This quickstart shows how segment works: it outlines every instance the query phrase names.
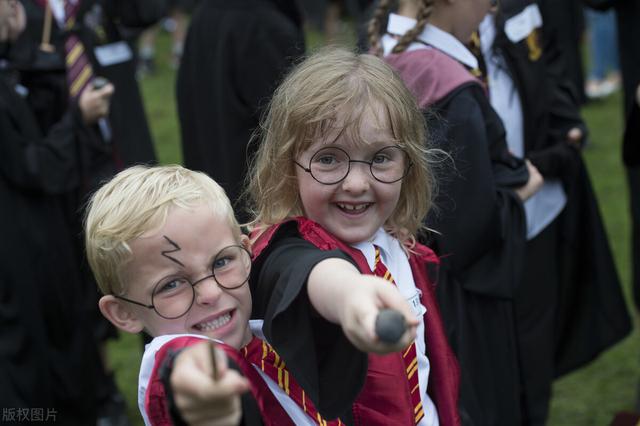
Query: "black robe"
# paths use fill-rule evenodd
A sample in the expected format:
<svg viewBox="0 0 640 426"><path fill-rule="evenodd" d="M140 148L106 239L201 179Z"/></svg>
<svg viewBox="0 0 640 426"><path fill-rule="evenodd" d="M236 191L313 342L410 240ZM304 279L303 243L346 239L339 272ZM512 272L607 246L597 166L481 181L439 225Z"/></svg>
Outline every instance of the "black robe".
<svg viewBox="0 0 640 426"><path fill-rule="evenodd" d="M268 341L287 364L289 370L323 416L330 419L338 417L346 424L353 424L351 406L363 385L367 371L367 354L360 351L349 342L339 325L329 323L317 314L308 297L306 284L311 271L316 264L328 258L340 258L354 263L349 256L339 250L321 251L299 235L296 223L292 221L281 226L273 236L270 243L252 264L250 284L253 301L252 319L264 319L263 331ZM348 377L344 377L345 370L350 373Z"/></svg>
<svg viewBox="0 0 640 426"><path fill-rule="evenodd" d="M524 0L506 0L501 3L501 11L496 17L496 37L492 50L504 58L507 71L514 82L521 101L523 118L524 153L547 179L560 179L567 195L567 203L563 212L527 245L526 271L516 300L516 308L526 414L531 424L543 424L547 416L553 378L578 368L594 358L603 350L624 337L629 332L629 320L609 246L586 169L580 153L567 143L567 132L574 127L580 128L586 137L587 131L579 112L578 101L572 94L571 86L563 72L565 59L555 42L555 28L545 26L532 31L528 37L516 43L510 41L504 31L505 21L519 13L532 2ZM603 306L591 305L597 302Z"/></svg>
<svg viewBox="0 0 640 426"><path fill-rule="evenodd" d="M632 223L632 260L633 274L632 283L636 308L640 311L640 144L638 120L640 116L636 99L636 91L640 81L640 45L637 41L640 37L640 27L638 23L640 19L640 0L584 0L585 3L592 7L603 10L615 6L618 22L618 42L620 54L620 62L623 81L624 97L624 107L626 122L626 129L623 144L623 161L627 169Z"/></svg>
<svg viewBox="0 0 640 426"><path fill-rule="evenodd" d="M540 60L532 61L525 41L516 44L509 42L503 32L499 30L494 47L503 52L510 73L517 87L523 106L525 154L538 168L544 177L560 178L567 194L567 204L558 221L559 228L560 274L559 303L556 330L556 352L555 375L560 376L591 361L602 351L623 338L630 330L630 322L605 230L585 164L579 152L568 146L566 134L573 127L578 127L587 132L580 116L577 100L570 96L565 81L557 70L562 69L563 57L553 42L554 27L545 25L544 44ZM527 1L507 0L505 4L514 8L504 10L505 15L497 20L498 29L509 11L513 14Z"/></svg>
<svg viewBox="0 0 640 426"><path fill-rule="evenodd" d="M95 75L105 77L111 81L115 87L111 102L109 117L114 147L113 154L107 159L102 158L95 164L88 165L93 171L88 187L93 187L122 168L130 165L142 163L152 163L156 161L152 138L147 122L142 99L135 75L135 46L123 37L123 28L143 28L152 24L162 18L165 7L163 0L82 0L76 18L76 24L73 29L82 41ZM16 61L24 68L29 69L36 61L38 48L42 39L44 16L44 9L34 0L23 0L27 16L27 30L17 42L17 47L22 51ZM131 59L119 61L107 66L100 65L95 54L95 49L123 41L132 54ZM64 45L66 34L58 25L54 17L51 28L51 43L54 47L58 61L49 61L50 69L63 73L65 56Z"/></svg>
<svg viewBox="0 0 640 426"><path fill-rule="evenodd" d="M431 131L438 147L450 152L455 163L455 169L439 176L439 195L435 201L436 211L427 219L427 225L440 234L432 234L429 244L440 257L442 262L438 281L437 294L448 336L461 365L462 380L460 401L463 423L469 425L511 425L520 423L520 410L518 398L519 374L513 315L513 299L516 283L522 266L525 230L524 214L521 203L513 191L497 186L491 164L504 153L504 132L501 121L491 107L481 87L476 83L456 90L432 106L429 114Z"/></svg>
<svg viewBox="0 0 640 426"><path fill-rule="evenodd" d="M632 286L635 305L637 310L640 311L640 105L636 102L631 109L628 117L623 144L623 158L627 171L627 176L629 188L632 222L632 267L633 269Z"/></svg>
<svg viewBox="0 0 640 426"><path fill-rule="evenodd" d="M572 84L574 93L579 103L586 103L586 96L584 90L584 75L581 54L579 46L584 29L584 19L582 5L580 0L535 0L539 5L546 28L552 28L554 32L554 37L553 42L562 53L564 58L563 67L563 74Z"/></svg>
<svg viewBox="0 0 640 426"><path fill-rule="evenodd" d="M513 313L513 295L522 270L526 233L524 212L521 201L512 189L525 183L529 177L523 164L508 153L502 122L492 107L480 82L472 78L462 65L435 49L426 49L386 56L387 61L397 69L425 112L432 146L448 152L452 160L435 170L439 193L425 224L433 231L425 241L441 258L437 290L438 301L449 341L459 360L461 373L460 398L460 414L464 425L520 425L519 372Z"/></svg>
<svg viewBox="0 0 640 426"><path fill-rule="evenodd" d="M134 52L135 48L123 35L123 29L142 28L152 24L162 17L165 5L163 0L82 0L76 18L76 24L73 29L82 41L95 75L108 78L115 86L108 119L112 134L112 142L105 141L97 125L93 126L91 144L79 143L77 165L80 175L80 185L65 195L65 210L71 233L77 236L75 251L86 284L87 298L84 304L86 310L92 312L98 338L103 339L115 335L115 330L97 310L98 290L84 255L81 216L88 194L121 169L134 164L155 162L154 149L135 75L135 57L106 66L100 65L95 55L95 49L122 43ZM51 29L51 43L55 50L49 54L40 49L45 9L35 0L23 0L27 17L27 29L12 48L12 61L21 72L25 85L43 90L31 90L29 101L43 131L47 131L53 123L60 119L66 108L77 108L76 101L69 99L66 76L64 43L68 34L60 29L54 17ZM60 107L51 108L52 104Z"/></svg>
<svg viewBox="0 0 640 426"><path fill-rule="evenodd" d="M208 0L201 3L194 13L185 43L184 53L177 79L177 101L180 123L184 163L186 167L205 172L223 187L234 205L237 216L243 221L249 218L244 210L244 203L238 203L242 189L249 159L255 148L248 145L253 131L257 128L261 112L286 71L304 52L304 38L299 14L292 0L244 0L240 1Z"/></svg>
<svg viewBox="0 0 640 426"><path fill-rule="evenodd" d="M74 235L70 232L64 207L64 195L79 185L77 162L78 145L85 132L78 109L70 109L44 134L25 99L16 92L16 74L0 70L0 224L3 241L0 255L0 321L3 330L0 335L0 405L4 408L42 408L46 417L48 409L55 410L55 419L62 424L95 424L95 388L93 371L100 363L83 304L86 292L80 276L74 246Z"/></svg>

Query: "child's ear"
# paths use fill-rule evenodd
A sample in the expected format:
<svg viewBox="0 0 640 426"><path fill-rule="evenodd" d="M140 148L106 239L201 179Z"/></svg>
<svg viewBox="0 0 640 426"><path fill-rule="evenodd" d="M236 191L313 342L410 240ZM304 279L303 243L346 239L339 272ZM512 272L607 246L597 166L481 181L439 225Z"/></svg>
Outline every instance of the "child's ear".
<svg viewBox="0 0 640 426"><path fill-rule="evenodd" d="M251 241L248 236L243 234L242 236L241 234L240 241L241 245L248 251L251 253L252 253L251 246Z"/></svg>
<svg viewBox="0 0 640 426"><path fill-rule="evenodd" d="M134 334L141 332L144 328L143 324L131 310L124 306L123 303L112 295L106 295L101 297L98 303L100 310L104 317L108 319L111 323L119 329Z"/></svg>

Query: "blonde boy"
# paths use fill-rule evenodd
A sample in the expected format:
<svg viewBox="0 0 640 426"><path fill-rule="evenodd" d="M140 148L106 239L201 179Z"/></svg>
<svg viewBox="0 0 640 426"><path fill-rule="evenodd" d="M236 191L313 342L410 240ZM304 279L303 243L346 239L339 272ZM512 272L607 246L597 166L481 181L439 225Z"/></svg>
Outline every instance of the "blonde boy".
<svg viewBox="0 0 640 426"><path fill-rule="evenodd" d="M247 282L250 270L250 255L247 250L248 240L241 232L229 201L221 187L206 175L177 166L154 167L136 166L121 172L95 193L88 206L85 223L86 253L103 296L99 302L100 310L106 318L121 330L136 334L144 330L152 336L187 334L199 335L220 340L235 348L245 345L253 338L248 323L251 310L251 297ZM238 394L248 389L248 382L239 375L225 369L226 357L220 356L222 364L217 383L218 397L226 402L219 412L221 416L239 416ZM155 345L153 341L141 367L139 403L143 416L148 423L157 424L149 415L144 398L150 378L145 366L155 366L154 353L167 339Z"/></svg>
<svg viewBox="0 0 640 426"><path fill-rule="evenodd" d="M260 407L260 414L267 424L315 424L307 412L303 412L264 375L256 373L235 349L246 348L256 342L249 325L252 303L248 282L251 264L248 238L242 234L229 201L221 187L206 175L177 166L146 167L136 166L121 172L96 192L88 206L85 223L87 257L103 295L98 304L104 316L121 330L133 333L145 331L155 338L146 348L140 374L139 407L147 424L170 424L176 412L171 410L172 402L166 401L165 392L175 392L175 405L187 421L220 420L222 424L233 423L242 413L238 395L250 388ZM412 326L410 308L383 280L365 276L361 280L374 280L373 284L363 286L358 273L356 279L344 284L345 288L365 289L368 296L359 297L357 306L391 307L402 311ZM170 377L158 377L170 344L175 348L191 346L203 336L223 342L224 353L239 365L246 378L226 368L226 357L219 350L216 356L220 368L213 378L209 348L204 343L185 349L175 361L175 367ZM395 346L369 342L359 349L387 352L400 349L415 336L415 326L410 328ZM365 334L352 303L344 310L344 316L332 321ZM326 259L319 264L335 263L335 259Z"/></svg>

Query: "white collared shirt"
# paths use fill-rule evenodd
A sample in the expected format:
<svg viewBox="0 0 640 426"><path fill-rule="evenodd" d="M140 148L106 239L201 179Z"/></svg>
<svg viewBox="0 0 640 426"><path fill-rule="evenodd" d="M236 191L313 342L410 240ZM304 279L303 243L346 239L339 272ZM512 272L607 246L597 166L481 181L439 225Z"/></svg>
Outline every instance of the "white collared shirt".
<svg viewBox="0 0 640 426"><path fill-rule="evenodd" d="M64 0L48 0L49 5L51 9L52 15L54 16L57 23L60 28L64 28L65 18L66 18L65 13Z"/></svg>
<svg viewBox="0 0 640 426"><path fill-rule="evenodd" d="M516 86L508 71L504 58L492 49L496 33L493 14L488 14L480 24L479 31L482 52L485 61L490 100L491 104L502 120L506 133L507 143L510 151L516 156L520 158L524 157L524 120L521 100ZM524 203L527 223L527 239L531 240L552 222L561 212L566 204L566 195L560 180L547 178L541 189Z"/></svg>
<svg viewBox="0 0 640 426"><path fill-rule="evenodd" d="M187 337L192 337L205 340L211 340L222 343L218 340L203 335L189 334L176 334L174 335L166 335L155 337L151 342L146 345L142 359L139 375L138 392L138 406L144 421L146 425L151 425L145 404L147 391L153 371L156 366L156 353L168 342L176 338ZM318 423L308 415L267 375L256 365L252 364L255 369L266 383L269 389L295 424L305 426L313 426ZM263 320L249 320L249 326L253 334L257 337L265 341L266 340L262 331Z"/></svg>
<svg viewBox="0 0 640 426"><path fill-rule="evenodd" d="M425 415L417 425L422 426L439 426L439 418L434 404L427 392L430 368L430 363L426 353L424 316L426 309L420 302L420 292L414 281L408 257L398 240L380 228L371 240L352 245L364 255L371 270L375 267L375 249L374 245L380 247L381 260L391 274L400 292L409 303L420 322L417 329L416 348L418 364L418 376L422 402Z"/></svg>
<svg viewBox="0 0 640 426"><path fill-rule="evenodd" d="M406 50L410 51L432 47L436 48L464 65L472 69L478 68L478 62L475 56L468 50L466 46L451 34L431 24L426 24L424 29L417 38L420 42L412 42ZM384 51L384 55L389 54L398 41L394 36L402 36L415 26L417 20L396 14L390 14L387 27L387 34L382 39L382 44Z"/></svg>

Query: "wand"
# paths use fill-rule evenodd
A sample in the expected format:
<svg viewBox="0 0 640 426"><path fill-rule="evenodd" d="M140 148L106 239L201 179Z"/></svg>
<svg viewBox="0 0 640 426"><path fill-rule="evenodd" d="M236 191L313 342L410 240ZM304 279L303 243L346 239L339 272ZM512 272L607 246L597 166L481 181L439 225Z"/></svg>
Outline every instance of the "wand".
<svg viewBox="0 0 640 426"><path fill-rule="evenodd" d="M375 331L379 338L382 342L392 344L397 342L402 336L406 330L406 322L403 315L398 311L390 309L383 309L377 315L375 323Z"/></svg>
<svg viewBox="0 0 640 426"><path fill-rule="evenodd" d="M216 346L214 342L210 340L210 346L209 344L211 362L212 370L212 378L215 382L217 379L218 373L218 369L216 360L215 351Z"/></svg>

